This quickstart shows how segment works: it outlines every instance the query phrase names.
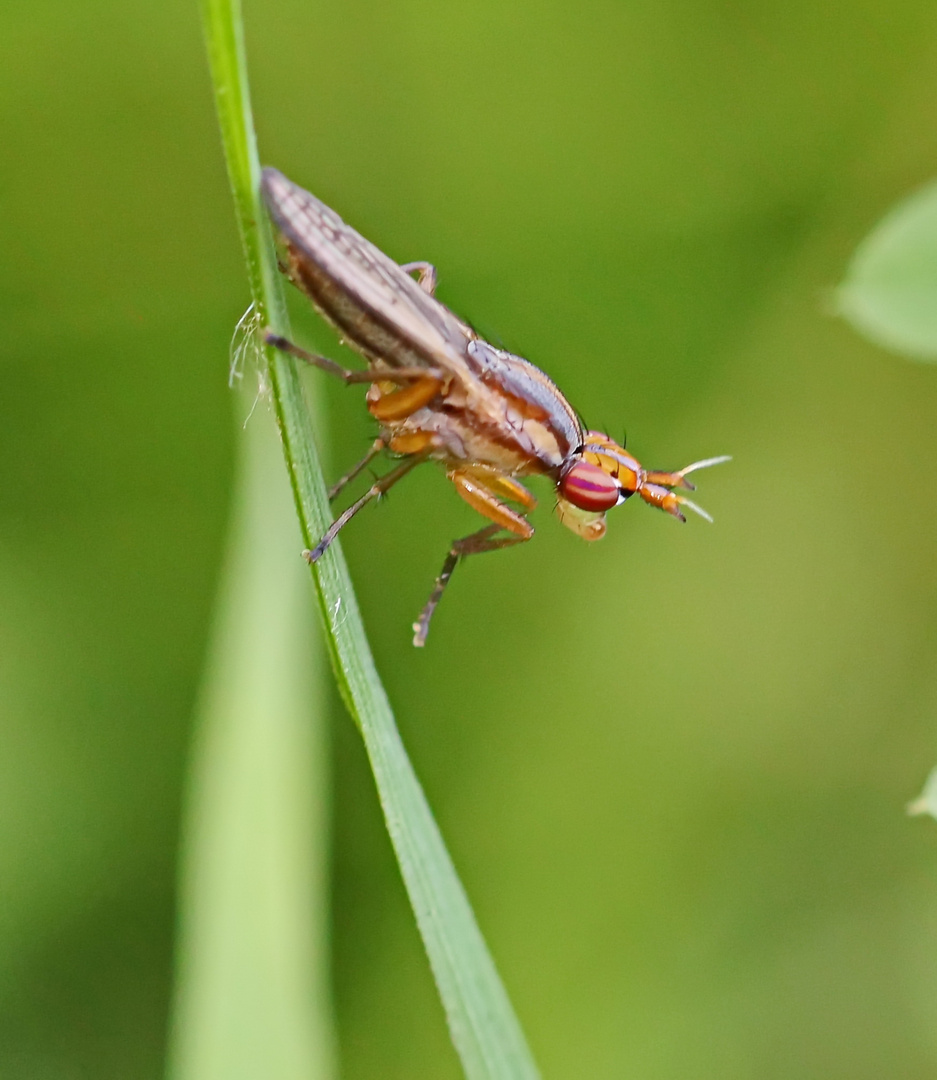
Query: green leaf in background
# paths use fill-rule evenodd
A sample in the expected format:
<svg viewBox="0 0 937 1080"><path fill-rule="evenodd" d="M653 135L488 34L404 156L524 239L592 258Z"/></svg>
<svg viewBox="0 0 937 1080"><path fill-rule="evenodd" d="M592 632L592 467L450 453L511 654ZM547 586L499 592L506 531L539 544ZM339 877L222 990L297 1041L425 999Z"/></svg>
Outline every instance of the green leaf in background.
<svg viewBox="0 0 937 1080"><path fill-rule="evenodd" d="M273 426L261 405L243 433L229 552L219 594L209 659L198 712L184 828L175 1004L169 1075L175 1080L323 1080L335 1075L328 945L328 755L322 666L315 644L307 578L297 557L299 532Z"/></svg>
<svg viewBox="0 0 937 1080"><path fill-rule="evenodd" d="M918 816L929 815L937 820L937 767L930 772L919 797L908 806L908 813L912 816Z"/></svg>
<svg viewBox="0 0 937 1080"><path fill-rule="evenodd" d="M859 331L878 344L919 360L937 361L937 181L895 206L859 247L837 294L837 310Z"/></svg>

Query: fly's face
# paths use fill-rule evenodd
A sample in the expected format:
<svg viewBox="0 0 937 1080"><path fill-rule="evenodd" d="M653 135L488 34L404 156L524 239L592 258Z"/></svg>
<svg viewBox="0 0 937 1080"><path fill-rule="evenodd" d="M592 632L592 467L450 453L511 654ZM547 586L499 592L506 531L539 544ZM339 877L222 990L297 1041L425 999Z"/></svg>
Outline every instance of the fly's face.
<svg viewBox="0 0 937 1080"><path fill-rule="evenodd" d="M599 540L606 532L605 513L637 493L647 503L665 511L682 521L687 520L680 507L685 507L708 520L712 520L706 512L684 495L676 494L674 489L695 490L694 485L685 478L688 473L729 460L727 455L698 461L676 472L645 470L633 456L607 436L597 431L586 431L582 446L566 460L562 468L557 485L557 514L564 525L586 540Z"/></svg>

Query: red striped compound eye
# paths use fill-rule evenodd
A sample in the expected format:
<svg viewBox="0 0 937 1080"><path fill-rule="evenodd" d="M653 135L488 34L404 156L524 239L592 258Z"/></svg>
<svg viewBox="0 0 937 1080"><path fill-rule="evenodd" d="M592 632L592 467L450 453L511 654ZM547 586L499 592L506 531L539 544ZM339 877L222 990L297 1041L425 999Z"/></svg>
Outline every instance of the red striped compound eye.
<svg viewBox="0 0 937 1080"><path fill-rule="evenodd" d="M620 489L616 480L596 465L580 459L564 474L559 483L560 493L571 503L584 511L603 512L615 506L620 498Z"/></svg>

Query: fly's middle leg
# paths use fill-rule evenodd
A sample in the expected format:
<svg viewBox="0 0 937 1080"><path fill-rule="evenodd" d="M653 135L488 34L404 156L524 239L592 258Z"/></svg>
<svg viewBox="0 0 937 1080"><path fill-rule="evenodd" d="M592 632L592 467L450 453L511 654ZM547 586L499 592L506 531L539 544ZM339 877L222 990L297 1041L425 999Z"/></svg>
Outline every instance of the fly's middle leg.
<svg viewBox="0 0 937 1080"><path fill-rule="evenodd" d="M329 489L329 500L334 500L349 482L356 478L382 450L389 449L393 454L409 458L414 456L421 460L428 456L436 444L436 438L432 432L415 431L392 434L390 430L384 430L374 441L362 459Z"/></svg>

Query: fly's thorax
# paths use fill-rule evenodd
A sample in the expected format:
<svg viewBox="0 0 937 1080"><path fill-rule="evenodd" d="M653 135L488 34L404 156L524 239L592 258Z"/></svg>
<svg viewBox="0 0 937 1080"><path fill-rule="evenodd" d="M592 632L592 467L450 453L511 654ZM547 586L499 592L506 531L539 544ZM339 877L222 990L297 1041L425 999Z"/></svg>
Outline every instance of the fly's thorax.
<svg viewBox="0 0 937 1080"><path fill-rule="evenodd" d="M548 471L523 443L514 437L505 437L500 427L479 423L475 412L445 406L430 406L420 409L399 422L385 423L385 427L395 438L404 436L415 444L417 434L422 435L430 456L451 466L477 463L490 466L508 475L523 475Z"/></svg>
<svg viewBox="0 0 937 1080"><path fill-rule="evenodd" d="M561 392L546 374L524 358L496 348L480 339L476 339L467 344L467 356L483 387L504 401L504 419L515 430L529 421L547 431L560 457L558 464L580 443L582 435L581 426L575 412ZM538 441L545 442L542 435Z"/></svg>
<svg viewBox="0 0 937 1080"><path fill-rule="evenodd" d="M419 432L431 436L432 456L453 465L473 462L490 465L511 475L544 474L556 477L567 455L566 433L557 431L542 408L534 406L527 400L505 392L501 387L477 376L466 380L451 379L434 399L408 415L387 423L378 406L390 388L378 382L368 394L369 410L393 432L412 434Z"/></svg>

